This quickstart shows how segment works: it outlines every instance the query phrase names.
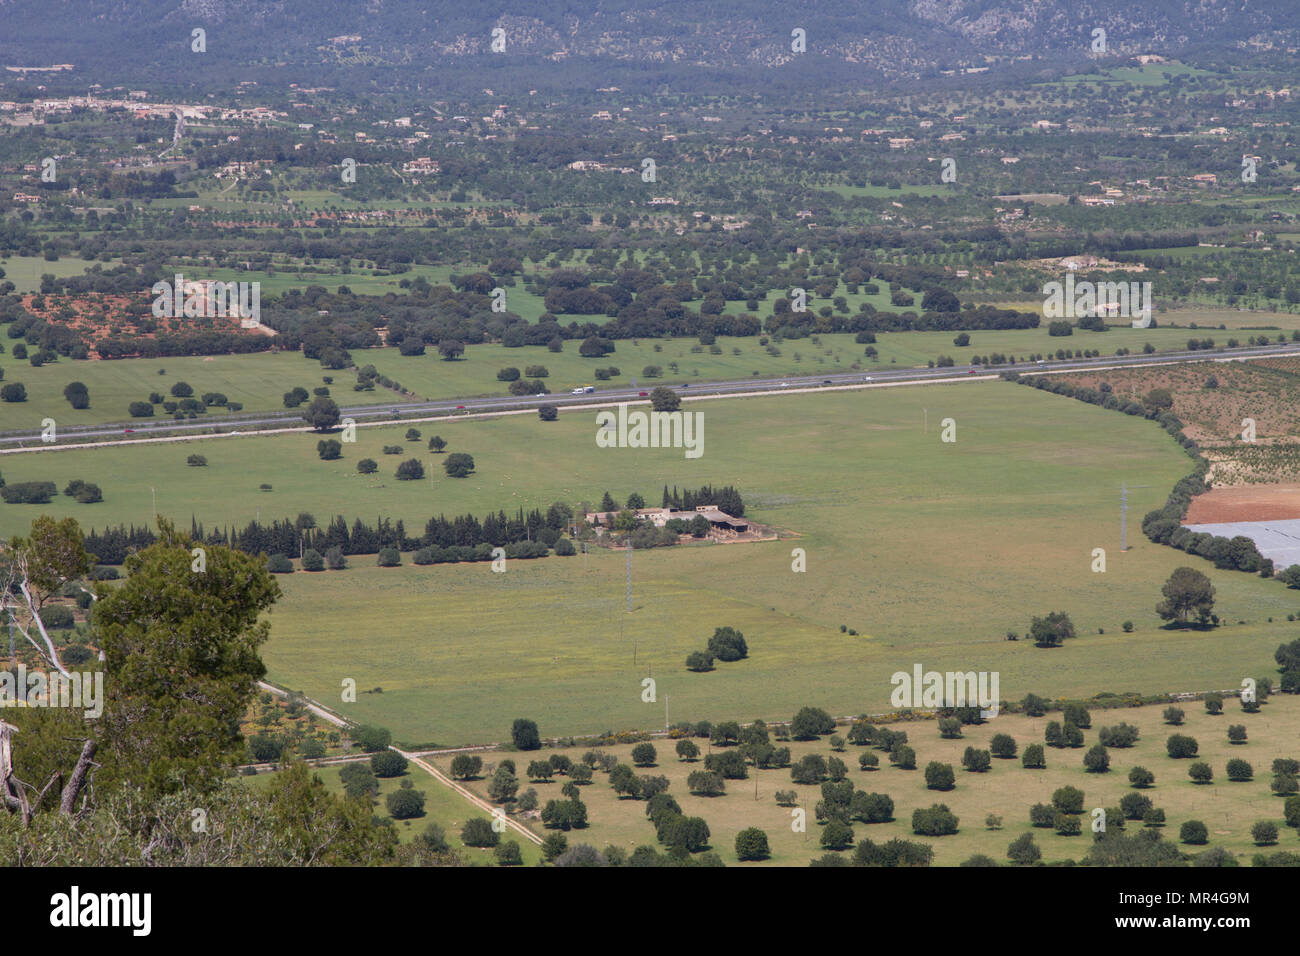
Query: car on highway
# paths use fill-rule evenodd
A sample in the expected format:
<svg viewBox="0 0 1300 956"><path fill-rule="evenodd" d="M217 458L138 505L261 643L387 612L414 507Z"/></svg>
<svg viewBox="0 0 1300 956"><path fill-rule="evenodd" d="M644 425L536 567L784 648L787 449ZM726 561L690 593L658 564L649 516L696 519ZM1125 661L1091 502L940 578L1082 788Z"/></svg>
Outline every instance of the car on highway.
<svg viewBox="0 0 1300 956"><path fill-rule="evenodd" d="M787 382L783 382L779 384L781 388L787 388L789 387L789 383Z"/></svg>
<svg viewBox="0 0 1300 956"><path fill-rule="evenodd" d="M643 390L638 392L638 396L641 397L646 397L650 394L646 391Z"/></svg>
<svg viewBox="0 0 1300 956"><path fill-rule="evenodd" d="M968 370L968 375L973 375L977 374L976 369L972 368Z"/></svg>
<svg viewBox="0 0 1300 956"><path fill-rule="evenodd" d="M679 387L684 388L689 388L691 384L687 383L684 383Z"/></svg>
<svg viewBox="0 0 1300 956"><path fill-rule="evenodd" d="M1036 364L1040 365L1045 364L1045 360L1041 359L1037 360L1036 359Z"/></svg>
<svg viewBox="0 0 1300 956"><path fill-rule="evenodd" d="M823 380L822 384L825 385L829 385L833 384L832 380L826 379L828 380Z"/></svg>
<svg viewBox="0 0 1300 956"><path fill-rule="evenodd" d="M466 409L466 406L462 405L457 405L456 408L458 410L462 410Z"/></svg>
<svg viewBox="0 0 1300 956"><path fill-rule="evenodd" d="M136 430L131 428L127 428L125 429L124 430L124 434L133 434Z"/></svg>
<svg viewBox="0 0 1300 956"><path fill-rule="evenodd" d="M864 376L863 381L866 382L872 382L874 381L873 377L869 376Z"/></svg>

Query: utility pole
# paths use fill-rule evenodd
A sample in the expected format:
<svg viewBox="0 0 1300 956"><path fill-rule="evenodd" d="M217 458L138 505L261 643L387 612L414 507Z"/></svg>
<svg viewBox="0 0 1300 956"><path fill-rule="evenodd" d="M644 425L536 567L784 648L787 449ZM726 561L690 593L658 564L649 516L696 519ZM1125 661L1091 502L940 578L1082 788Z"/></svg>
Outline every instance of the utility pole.
<svg viewBox="0 0 1300 956"><path fill-rule="evenodd" d="M1127 551L1126 524L1127 498L1127 490L1126 485L1122 482L1121 489L1121 552Z"/></svg>
<svg viewBox="0 0 1300 956"><path fill-rule="evenodd" d="M631 602L631 560L632 546L629 539L626 543L627 552L626 555L626 594L627 612L630 613L632 609Z"/></svg>
<svg viewBox="0 0 1300 956"><path fill-rule="evenodd" d="M156 527L157 521L156 498L156 489L151 485L152 506L153 514L153 520Z"/></svg>

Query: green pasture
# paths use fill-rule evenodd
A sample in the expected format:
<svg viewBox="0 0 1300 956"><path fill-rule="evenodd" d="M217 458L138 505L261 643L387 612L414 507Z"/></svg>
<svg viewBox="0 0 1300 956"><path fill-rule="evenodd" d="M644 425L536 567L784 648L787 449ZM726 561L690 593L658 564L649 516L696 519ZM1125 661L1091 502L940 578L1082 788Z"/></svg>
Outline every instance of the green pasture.
<svg viewBox="0 0 1300 956"><path fill-rule="evenodd" d="M547 386L560 394L582 384L599 389L636 384L646 387L757 377L801 376L922 366L944 354L965 365L974 357L1000 353L1023 360L1035 353L1054 354L1057 349L1094 349L1111 356L1121 346L1139 354L1147 341L1160 350L1184 349L1189 338L1211 337L1222 347L1230 334L1209 326L1235 318L1244 325L1300 326L1300 315L1252 313L1179 312L1179 328L1135 329L1118 325L1103 333L1077 331L1069 337L1051 337L1045 325L1039 329L971 332L969 346L955 347L951 333L929 332L877 333L877 359L869 359L852 334L842 333L771 343L780 353L774 356L754 338L717 337L714 351L691 338L618 340L615 352L599 359L581 357L577 340L566 341L560 354L541 346L507 348L499 344L468 345L462 358L448 363L430 346L424 356L403 356L393 347L355 351L352 358L360 365L369 364L411 392L429 399L508 394L508 385L495 377L501 368L541 365L548 369ZM297 385L312 390L332 375L331 396L342 406L389 403L398 396L388 390L353 392L354 371L328 370L296 353L75 362L65 359L36 368L6 351L0 358L5 382L21 382L29 393L26 403L0 403L0 430L37 427L45 416L70 425L129 420L129 402L146 400L152 390L166 394L176 381L188 381L199 395L214 390L244 404L244 412L283 410L282 393ZM63 388L74 380L88 385L91 407L77 412L63 397ZM621 374L605 383L596 380L594 369L616 367ZM646 378L643 370L655 364L663 370L661 379ZM228 415L214 407L205 414L215 423ZM166 415L158 405L155 420ZM1243 343L1247 336L1232 330Z"/></svg>
<svg viewBox="0 0 1300 956"><path fill-rule="evenodd" d="M747 516L792 535L778 542L677 547L633 555L632 613L626 611L624 555L608 553L512 561L504 575L476 564L379 569L368 555L353 558L351 570L286 576L265 655L272 679L330 702L347 676L386 691L340 707L350 718L389 725L400 740L450 745L503 739L513 718L527 712L551 735L659 725L662 714L640 703L640 680L655 675L677 718L777 717L809 702L843 713L886 709L891 673L913 667L999 670L1004 695L1180 690L1233 685L1245 672L1264 672L1275 647L1295 631L1282 621L1300 599L1276 582L1222 570L1146 541L1137 526L1191 463L1153 424L1009 384L988 382L766 398L690 401L683 407L705 414L705 453L688 460L680 449L597 449L593 412L566 412L553 424L529 415L420 424L421 442L405 442L404 427L362 428L339 462L318 461L314 435L253 436L4 456L6 481L90 479L104 488L104 503L0 507L3 535L23 532L35 514L75 515L84 525L150 521L153 491L161 514L225 525L310 511L322 522L334 515L401 518L416 532L428 517L598 501L606 489L622 500L635 490L656 504L663 485L737 484L747 500ZM1213 632L1166 632L1153 612L1162 584L1175 567L1189 562L1212 576L1225 626ZM686 673L681 661L723 623L739 627L751 642L751 658L705 674ZM1030 617L1056 608L1071 613L1081 636L1059 650L1041 650L1003 635L1027 630ZM434 432L475 457L477 472L467 479L448 479L422 444ZM1130 485L1129 552L1118 551L1119 482ZM396 482L393 468L409 456L431 468L425 481ZM359 476L354 465L364 456L381 463L377 475ZM940 442L939 423L953 417L958 441ZM1107 549L1107 572L1090 571L1097 547ZM794 547L806 551L807 572L791 571ZM207 468L185 466L193 451L207 455ZM404 453L385 457L380 446L396 443Z"/></svg>
<svg viewBox="0 0 1300 956"><path fill-rule="evenodd" d="M298 385L310 391L324 385L323 376L334 377L331 394L341 405L382 404L393 400L395 393L377 386L374 391L354 392L355 372L328 369L296 352L145 359L75 361L63 358L36 368L26 360L14 359L11 345L0 358L4 383L21 382L27 391L25 403L0 403L0 430L39 428L42 418L53 417L59 426L132 421L128 409L131 402L148 400L151 392L159 392L171 401L170 388L179 381L193 386L196 399L208 392L224 393L230 401L244 403L243 413L284 409L283 393ZM86 384L90 397L90 407L76 411L62 394L65 386L74 380ZM230 418L232 414L214 405L202 416L216 424ZM135 420L137 425L170 420L162 405L156 405L154 417Z"/></svg>
<svg viewBox="0 0 1300 956"><path fill-rule="evenodd" d="M17 293L34 293L39 291L43 274L51 274L59 278L63 278L82 275L99 260L85 260L72 256L62 256L56 261L48 261L42 256L20 256L15 255L0 259L0 267L5 271L4 281L13 281ZM99 263L106 268L112 267L116 263Z"/></svg>

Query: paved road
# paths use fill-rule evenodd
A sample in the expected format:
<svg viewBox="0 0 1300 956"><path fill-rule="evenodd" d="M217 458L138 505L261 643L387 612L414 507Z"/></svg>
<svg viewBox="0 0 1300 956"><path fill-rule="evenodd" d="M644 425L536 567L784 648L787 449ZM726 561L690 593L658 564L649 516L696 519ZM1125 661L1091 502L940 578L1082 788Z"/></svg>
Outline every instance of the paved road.
<svg viewBox="0 0 1300 956"><path fill-rule="evenodd" d="M1092 370L1211 361L1236 361L1259 357L1300 356L1300 344L1288 344L1208 352L1196 351L1165 352L1148 355L1112 356L992 367L965 365L937 369L884 367L862 371L668 385L685 399L697 396L735 396L834 387L865 387L894 384L926 384L967 380L1013 371L1032 373ZM138 419L123 422L59 428L57 443L41 445L39 428L0 434L0 449L49 450L83 439L123 440L128 428L136 441L161 436L189 438L213 434L216 427L223 434L305 429L299 412L287 410L218 421L191 420L148 423ZM642 386L615 386L584 395L502 396L391 403L341 407L341 416L363 423L402 422L415 417L531 410L544 403L565 407L595 406L637 400L663 382L651 381Z"/></svg>

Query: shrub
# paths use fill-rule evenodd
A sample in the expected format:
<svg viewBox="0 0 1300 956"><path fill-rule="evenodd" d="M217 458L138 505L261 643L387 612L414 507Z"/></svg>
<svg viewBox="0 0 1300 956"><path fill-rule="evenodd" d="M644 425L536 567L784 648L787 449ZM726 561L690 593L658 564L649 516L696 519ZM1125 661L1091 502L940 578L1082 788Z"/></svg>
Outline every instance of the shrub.
<svg viewBox="0 0 1300 956"><path fill-rule="evenodd" d="M388 794L386 798L386 806L390 815L396 820L410 819L424 815L425 796L423 792L412 789L399 789Z"/></svg>
<svg viewBox="0 0 1300 956"><path fill-rule="evenodd" d="M1155 778L1154 774L1145 768L1140 766L1136 766L1130 769L1128 778L1131 786L1140 789L1144 789L1150 787L1154 784Z"/></svg>
<svg viewBox="0 0 1300 956"><path fill-rule="evenodd" d="M385 750L372 754L370 763L373 773L380 778L391 778L403 775L407 771L408 762L405 757L393 750Z"/></svg>
<svg viewBox="0 0 1300 956"><path fill-rule="evenodd" d="M304 571L315 572L323 571L325 568L325 561L323 556L313 549L305 549L302 555L301 562Z"/></svg>
<svg viewBox="0 0 1300 956"><path fill-rule="evenodd" d="M912 826L913 832L920 835L935 836L949 835L958 832L959 818L952 813L946 805L936 804L926 809L915 809L912 818Z"/></svg>
<svg viewBox="0 0 1300 956"><path fill-rule="evenodd" d="M688 775L687 784L689 791L693 794L704 796L719 796L725 794L725 781L722 775L716 772L706 770L702 771L694 771Z"/></svg>
<svg viewBox="0 0 1300 956"><path fill-rule="evenodd" d="M1165 811L1161 808L1152 807L1143 812L1142 819L1145 827L1152 828L1164 826L1166 821Z"/></svg>
<svg viewBox="0 0 1300 956"><path fill-rule="evenodd" d="M1208 841L1208 829L1203 822L1196 820L1188 820L1181 825L1179 833L1180 842L1191 845L1205 845Z"/></svg>
<svg viewBox="0 0 1300 956"><path fill-rule="evenodd" d="M541 749L541 742L539 728L534 720L523 718L518 718L513 722L511 730L512 742L517 749L526 751Z"/></svg>
<svg viewBox="0 0 1300 956"><path fill-rule="evenodd" d="M916 768L916 754L912 747L905 745L899 745L890 751L890 760L897 768L907 770L912 770Z"/></svg>
<svg viewBox="0 0 1300 956"><path fill-rule="evenodd" d="M834 731L835 721L827 712L819 708L804 707L792 719L790 723L790 732L792 737L797 740L809 740L821 735L829 734Z"/></svg>
<svg viewBox="0 0 1300 956"><path fill-rule="evenodd" d="M1211 782L1213 778L1213 771L1210 765L1204 762L1197 761L1189 767L1188 773L1193 782L1197 784L1207 784Z"/></svg>
<svg viewBox="0 0 1300 956"><path fill-rule="evenodd" d="M631 752L631 757L635 765L639 767L650 767L656 765L657 754L656 749L651 743L642 743L635 746Z"/></svg>
<svg viewBox="0 0 1300 956"><path fill-rule="evenodd" d="M1017 746L1013 737L1004 733L994 734L990 742L990 751L994 757L1006 759L1015 757L1017 753Z"/></svg>
<svg viewBox="0 0 1300 956"><path fill-rule="evenodd" d="M550 404L546 404L538 407L538 416L541 421L556 421L558 418L558 410L557 406Z"/></svg>
<svg viewBox="0 0 1300 956"><path fill-rule="evenodd" d="M462 827L461 838L465 845L475 847L495 847L499 841L499 836L489 821L481 817L473 817Z"/></svg>
<svg viewBox="0 0 1300 956"><path fill-rule="evenodd" d="M361 474L372 474L377 471L378 466L375 460L369 458L365 458L357 461L357 471Z"/></svg>
<svg viewBox="0 0 1300 956"><path fill-rule="evenodd" d="M1173 758L1179 759L1192 757L1197 754L1199 746L1196 740L1189 736L1176 734L1169 737L1166 744L1168 755Z"/></svg>
<svg viewBox="0 0 1300 956"><path fill-rule="evenodd" d="M1091 729L1090 712L1083 705L1076 703L1066 703L1063 708L1063 722L1071 724L1080 729Z"/></svg>
<svg viewBox="0 0 1300 956"><path fill-rule="evenodd" d="M1286 798L1284 806L1284 816L1287 825L1293 827L1300 828L1300 796L1290 796Z"/></svg>
<svg viewBox="0 0 1300 956"><path fill-rule="evenodd" d="M1083 763L1087 772L1094 773L1103 773L1108 772L1110 760L1107 748L1097 743L1085 755Z"/></svg>
<svg viewBox="0 0 1300 956"><path fill-rule="evenodd" d="M1234 744L1241 744L1247 742L1247 728L1243 725L1230 725L1227 731L1227 735L1230 742Z"/></svg>
<svg viewBox="0 0 1300 956"><path fill-rule="evenodd" d="M1031 744L1026 746L1022 756L1022 767L1029 769L1043 769L1046 767L1044 746L1040 744Z"/></svg>
<svg viewBox="0 0 1300 956"><path fill-rule="evenodd" d="M1256 845L1265 846L1276 844L1278 839L1278 828L1276 824L1270 821L1260 821L1253 825L1251 829L1252 837Z"/></svg>
<svg viewBox="0 0 1300 956"><path fill-rule="evenodd" d="M713 657L705 652L697 651L687 655L686 662L687 669L696 672L704 672L714 670Z"/></svg>
<svg viewBox="0 0 1300 956"><path fill-rule="evenodd" d="M267 567L269 572L278 574L283 573L292 573L294 569L291 561L287 556L280 554L275 554L268 557L267 562Z"/></svg>
<svg viewBox="0 0 1300 956"><path fill-rule="evenodd" d="M972 747L967 747L962 760L963 767L970 772L980 773L987 772L991 766L991 753L987 750L978 750Z"/></svg>
<svg viewBox="0 0 1300 956"><path fill-rule="evenodd" d="M451 775L454 779L462 779L467 780L478 776L482 769L482 758L476 755L459 754L452 758L450 769Z"/></svg>
<svg viewBox="0 0 1300 956"><path fill-rule="evenodd" d="M378 552L377 559L377 565L380 567L397 567L401 565L401 555L397 548L389 547L384 547Z"/></svg>
<svg viewBox="0 0 1300 956"><path fill-rule="evenodd" d="M188 455L186 462L189 467L207 467L207 460L205 456L196 454Z"/></svg>
<svg viewBox="0 0 1300 956"><path fill-rule="evenodd" d="M1035 845L1032 833L1025 833L1008 845L1007 855L1013 862L1023 865L1029 865L1041 860L1041 850Z"/></svg>
<svg viewBox="0 0 1300 956"><path fill-rule="evenodd" d="M955 775L951 765L933 761L927 765L924 773L927 789L945 791L952 790L955 785Z"/></svg>
<svg viewBox="0 0 1300 956"><path fill-rule="evenodd" d="M1139 740L1139 730L1135 727L1124 722L1114 727L1101 727L1098 732L1098 741L1101 745L1111 748L1127 748L1132 746Z"/></svg>
<svg viewBox="0 0 1300 956"><path fill-rule="evenodd" d="M747 657L747 647L742 633L730 627L718 627L708 642L707 651L718 660L725 662L733 662ZM835 726L832 719L831 730Z"/></svg>
<svg viewBox="0 0 1300 956"><path fill-rule="evenodd" d="M471 455L464 453L453 453L444 460L444 468L448 476L458 478L463 478L475 471L475 464Z"/></svg>
<svg viewBox="0 0 1300 956"><path fill-rule="evenodd" d="M323 439L318 442L316 447L321 460L336 460L341 457L342 445L338 440L332 439Z"/></svg>
<svg viewBox="0 0 1300 956"><path fill-rule="evenodd" d="M1183 722L1185 716L1184 711L1176 707L1170 706L1164 710L1163 716L1166 723L1175 726L1180 726Z"/></svg>
<svg viewBox="0 0 1300 956"><path fill-rule="evenodd" d="M398 480L419 480L423 478L425 473L423 464L418 459L408 459L398 465L395 473Z"/></svg>
<svg viewBox="0 0 1300 956"><path fill-rule="evenodd" d="M1120 806L1123 818L1129 820L1141 820L1146 811L1152 807L1151 799L1140 793L1130 792L1121 797Z"/></svg>
<svg viewBox="0 0 1300 956"><path fill-rule="evenodd" d="M518 841L511 840L500 844L493 850L499 866L513 866L522 865L522 855Z"/></svg>
<svg viewBox="0 0 1300 956"><path fill-rule="evenodd" d="M819 784L829 775L825 759L820 754L807 754L791 767L791 777L793 782L797 784Z"/></svg>
<svg viewBox="0 0 1300 956"><path fill-rule="evenodd" d="M1067 836L1078 836L1081 832L1081 822L1079 817L1062 814L1057 814L1055 821L1055 829L1058 835Z"/></svg>
<svg viewBox="0 0 1300 956"><path fill-rule="evenodd" d="M147 402L131 402L128 407L129 414L133 417L152 417L154 414L154 406Z"/></svg>
<svg viewBox="0 0 1300 956"><path fill-rule="evenodd" d="M1045 828L1054 826L1058 811L1052 805L1039 803L1030 807L1030 818L1031 826Z"/></svg>
<svg viewBox="0 0 1300 956"><path fill-rule="evenodd" d="M770 852L766 832L754 826L743 830L738 833L735 840L735 850L738 860L743 861L763 860L770 856Z"/></svg>
<svg viewBox="0 0 1300 956"><path fill-rule="evenodd" d="M1250 763L1241 759L1232 759L1227 762L1226 770L1229 781L1236 782L1244 782L1253 779L1253 769Z"/></svg>
<svg viewBox="0 0 1300 956"><path fill-rule="evenodd" d="M1084 793L1078 789L1071 786L1065 786L1055 791L1052 798L1053 806L1060 812L1070 814L1078 814L1083 813Z"/></svg>

